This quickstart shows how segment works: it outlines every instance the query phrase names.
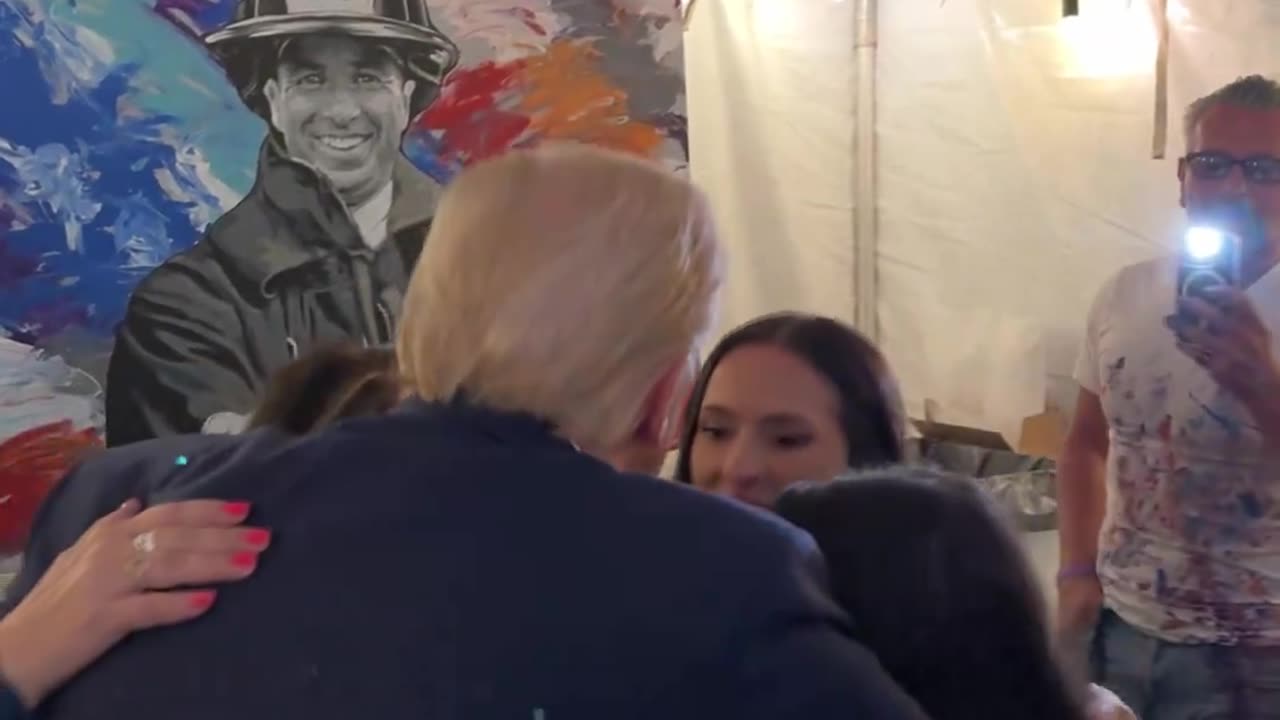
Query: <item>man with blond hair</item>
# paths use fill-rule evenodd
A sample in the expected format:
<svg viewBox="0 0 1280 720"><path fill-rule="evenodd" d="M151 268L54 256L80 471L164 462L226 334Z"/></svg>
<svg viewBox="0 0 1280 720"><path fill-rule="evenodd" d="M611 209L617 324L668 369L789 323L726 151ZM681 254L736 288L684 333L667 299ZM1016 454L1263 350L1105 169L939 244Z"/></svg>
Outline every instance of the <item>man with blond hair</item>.
<svg viewBox="0 0 1280 720"><path fill-rule="evenodd" d="M252 502L251 523L273 528L273 542L252 579L220 590L214 610L195 624L132 639L58 693L43 715L49 718L236 718L242 720L385 718L584 720L922 719L923 715L856 642L816 575L820 560L811 538L772 516L685 487L613 468L607 458L659 457L675 436L680 403L691 380L689 357L712 324L724 263L704 197L681 178L640 160L579 145L510 153L466 171L446 192L406 294L396 354L412 398L392 415L346 423L295 443L211 460L154 457L171 468L150 499L217 497ZM159 534L138 559L143 564L165 551Z"/></svg>

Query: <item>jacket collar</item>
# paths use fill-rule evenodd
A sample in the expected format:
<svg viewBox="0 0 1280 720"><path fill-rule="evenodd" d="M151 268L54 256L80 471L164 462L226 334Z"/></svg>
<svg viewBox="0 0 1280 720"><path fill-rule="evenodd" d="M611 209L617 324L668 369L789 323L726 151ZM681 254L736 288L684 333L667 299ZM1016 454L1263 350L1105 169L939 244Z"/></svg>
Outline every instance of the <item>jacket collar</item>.
<svg viewBox="0 0 1280 720"><path fill-rule="evenodd" d="M479 405L460 396L451 401L441 402L427 401L413 395L401 404L394 412L398 415L445 428L461 429L470 434L479 434L503 444L558 446L570 451L578 452L577 446L556 434L554 424L530 413L498 410Z"/></svg>
<svg viewBox="0 0 1280 720"><path fill-rule="evenodd" d="M243 234L233 222L209 238L236 268L265 292L273 279L282 273L333 255L336 248L351 254L370 253L347 209L328 180L314 168L288 156L275 138L269 135L260 149L256 181L246 202L256 195L270 207L270 214L282 217L283 222L269 221L267 227L278 229L269 235ZM440 186L401 156L396 161L392 176L393 192L391 209L388 218L388 233L394 238L404 231L429 224L442 191Z"/></svg>

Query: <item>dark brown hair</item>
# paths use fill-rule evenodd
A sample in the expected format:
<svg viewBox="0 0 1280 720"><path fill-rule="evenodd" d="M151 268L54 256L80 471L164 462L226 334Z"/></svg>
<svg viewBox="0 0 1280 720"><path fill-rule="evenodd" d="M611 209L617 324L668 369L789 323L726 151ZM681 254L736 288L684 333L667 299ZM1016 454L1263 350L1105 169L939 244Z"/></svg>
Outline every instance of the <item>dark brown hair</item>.
<svg viewBox="0 0 1280 720"><path fill-rule="evenodd" d="M723 358L738 347L760 344L778 346L803 360L835 387L840 405L840 424L847 449L847 463L851 468L899 463L904 459L904 446L901 399L890 382L887 364L878 349L856 330L832 318L798 313L780 313L761 317L736 328L723 337L706 359L686 406L675 476L676 481L691 483L690 451L698 429L698 419L710 379Z"/></svg>
<svg viewBox="0 0 1280 720"><path fill-rule="evenodd" d="M400 396L400 384L395 368L395 355L390 349L371 349L345 344L325 347L309 353L285 366L275 373L249 423L250 427L274 426L290 434L306 434L344 418L385 413L398 403Z"/></svg>
<svg viewBox="0 0 1280 720"><path fill-rule="evenodd" d="M1053 653L1042 594L1014 533L1001 512L970 479L927 468L898 466L863 472L828 483L809 483L788 488L775 504L778 514L812 534L825 557L833 595L852 619L856 635L875 654L885 668L934 720L981 718L988 720L1083 720L1082 696Z"/></svg>

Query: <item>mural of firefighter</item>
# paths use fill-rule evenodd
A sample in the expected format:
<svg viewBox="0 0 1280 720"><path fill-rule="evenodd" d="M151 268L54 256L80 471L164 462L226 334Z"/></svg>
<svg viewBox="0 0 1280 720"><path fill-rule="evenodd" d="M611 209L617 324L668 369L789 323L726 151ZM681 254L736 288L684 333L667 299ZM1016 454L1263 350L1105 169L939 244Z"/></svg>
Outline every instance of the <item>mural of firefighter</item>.
<svg viewBox="0 0 1280 720"><path fill-rule="evenodd" d="M431 222L435 200L454 174L471 162L517 147L555 140L586 141L661 159L679 173L688 166L679 0L147 0L143 2L4 0L0 4L0 64L8 100L24 110L0 116L0 560L19 551L35 507L71 464L96 448L178 433L239 431L270 373L296 356L334 339L384 345L393 337L403 288Z"/></svg>

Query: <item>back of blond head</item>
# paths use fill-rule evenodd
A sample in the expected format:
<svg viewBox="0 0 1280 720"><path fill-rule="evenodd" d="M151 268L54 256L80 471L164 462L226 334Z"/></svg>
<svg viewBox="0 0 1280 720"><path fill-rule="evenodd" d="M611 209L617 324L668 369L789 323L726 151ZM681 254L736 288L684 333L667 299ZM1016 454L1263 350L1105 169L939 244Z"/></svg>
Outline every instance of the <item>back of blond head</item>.
<svg viewBox="0 0 1280 720"><path fill-rule="evenodd" d="M496 409L532 413L554 424L561 433L587 448L610 448L625 440L634 429L648 392L671 365L680 362L711 327L724 265L705 198L692 185L654 163L585 145L548 145L532 150L511 152L469 168L452 183L443 198L407 291L397 345L398 360L411 388L425 400L443 401L464 395L469 401Z"/></svg>

